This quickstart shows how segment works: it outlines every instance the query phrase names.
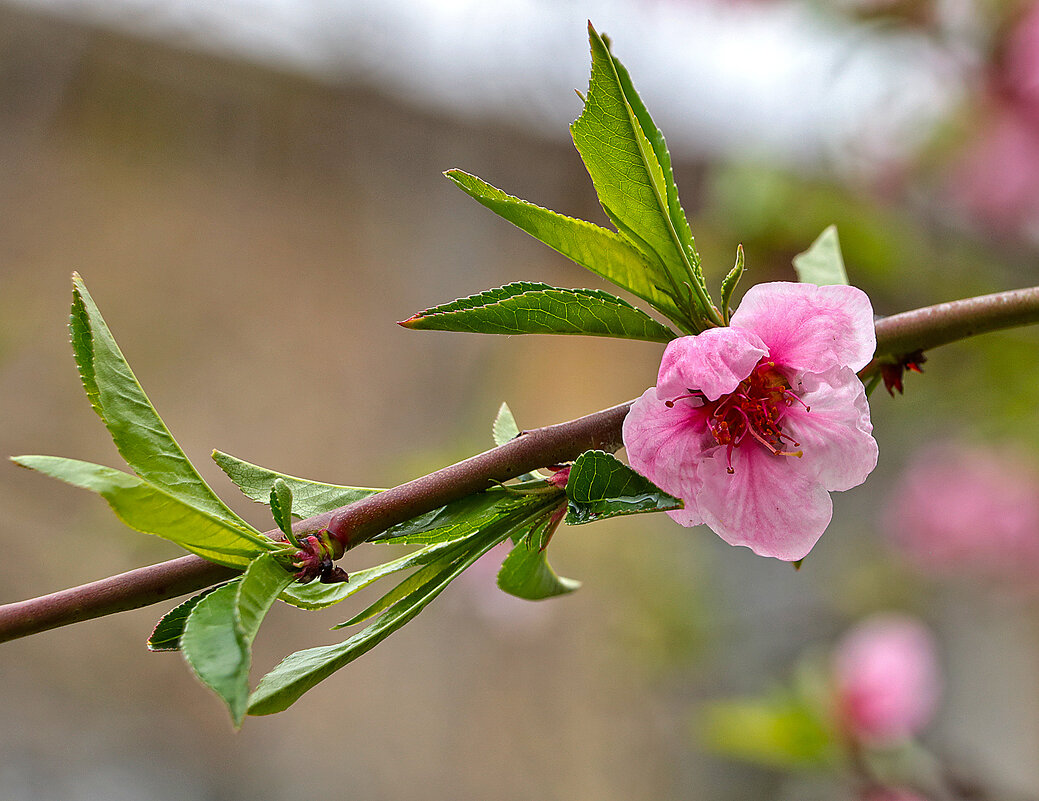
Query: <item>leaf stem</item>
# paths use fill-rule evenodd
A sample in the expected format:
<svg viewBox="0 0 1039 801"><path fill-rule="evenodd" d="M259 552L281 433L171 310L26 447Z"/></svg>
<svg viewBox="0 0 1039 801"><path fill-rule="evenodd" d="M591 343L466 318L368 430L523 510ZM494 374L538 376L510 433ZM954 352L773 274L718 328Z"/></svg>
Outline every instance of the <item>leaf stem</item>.
<svg viewBox="0 0 1039 801"><path fill-rule="evenodd" d="M574 460L586 450L616 451L621 445L621 426L631 402L559 424L529 431L503 445L400 486L362 499L349 506L293 524L297 533L334 527L353 547L387 528L492 485L545 466ZM123 611L158 603L233 578L237 572L194 556L186 556L45 596L0 606L0 642ZM986 332L1039 322L1039 286L951 302L890 316L876 321L877 356L859 375L868 380L882 364L918 350L924 350ZM273 529L266 535L277 540L285 536Z"/></svg>

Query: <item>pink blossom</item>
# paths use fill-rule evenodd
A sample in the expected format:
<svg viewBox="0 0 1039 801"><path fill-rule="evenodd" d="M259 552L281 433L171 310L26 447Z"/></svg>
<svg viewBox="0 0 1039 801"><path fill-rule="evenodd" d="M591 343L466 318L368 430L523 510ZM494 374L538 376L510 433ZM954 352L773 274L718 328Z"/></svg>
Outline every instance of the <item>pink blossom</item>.
<svg viewBox="0 0 1039 801"><path fill-rule="evenodd" d="M876 745L887 744L916 735L930 720L935 710L939 691L939 675L934 642L928 630L918 621L890 614L872 617L847 634L834 652L833 665L838 714L842 727L855 739Z"/></svg>
<svg viewBox="0 0 1039 801"><path fill-rule="evenodd" d="M623 424L623 438L631 466L669 493L684 500L684 509L667 513L685 527L705 523L730 544L747 546L756 553L793 562L806 556L830 522L832 507L828 492L846 490L862 483L878 462L864 389L855 372L870 361L875 349L873 313L868 297L857 288L776 282L751 287L728 326L671 341L664 353L657 384L634 403Z"/></svg>
<svg viewBox="0 0 1039 801"><path fill-rule="evenodd" d="M1001 580L1012 579L1034 581L1039 575L1039 478L1030 468L1004 449L995 452L950 443L922 450L908 466L887 509L885 527L895 543L917 567L930 572L967 574Z"/></svg>

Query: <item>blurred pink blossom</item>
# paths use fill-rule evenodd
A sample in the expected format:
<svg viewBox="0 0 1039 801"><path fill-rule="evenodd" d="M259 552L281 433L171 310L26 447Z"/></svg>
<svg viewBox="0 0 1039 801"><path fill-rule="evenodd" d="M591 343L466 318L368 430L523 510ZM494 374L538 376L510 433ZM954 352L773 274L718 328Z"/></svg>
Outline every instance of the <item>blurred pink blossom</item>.
<svg viewBox="0 0 1039 801"><path fill-rule="evenodd" d="M954 177L954 191L967 211L997 231L1015 231L1039 219L1039 128L1020 109L1000 103L989 111L987 124L979 139L969 147Z"/></svg>
<svg viewBox="0 0 1039 801"><path fill-rule="evenodd" d="M810 551L829 523L832 512L829 492L847 490L862 483L878 462L864 389L855 372L871 360L875 347L873 313L869 298L858 288L777 282L751 286L727 326L670 341L665 351L656 384L635 401L623 424L623 437L631 467L685 503L683 509L667 513L683 526L705 523L730 544L747 546L758 554L789 561L800 560Z"/></svg>
<svg viewBox="0 0 1039 801"><path fill-rule="evenodd" d="M940 683L935 646L929 631L917 620L893 614L883 614L868 619L849 632L838 644L833 656L833 667L838 719L846 734L858 741L873 745L887 745L916 735L930 720L936 708Z"/></svg>
<svg viewBox="0 0 1039 801"><path fill-rule="evenodd" d="M1006 40L1002 57L993 67L986 89L986 96L973 117L986 120L977 140L969 146L953 179L953 191L967 211L995 230L1021 233L1039 224L1039 3L1033 3L1023 13Z"/></svg>
<svg viewBox="0 0 1039 801"><path fill-rule="evenodd" d="M930 572L965 574L1003 580L1016 578L1030 583L1039 577L1039 479L1029 467L1001 448L998 452L945 444L921 451L907 468L888 506L885 527L895 544L919 569Z"/></svg>

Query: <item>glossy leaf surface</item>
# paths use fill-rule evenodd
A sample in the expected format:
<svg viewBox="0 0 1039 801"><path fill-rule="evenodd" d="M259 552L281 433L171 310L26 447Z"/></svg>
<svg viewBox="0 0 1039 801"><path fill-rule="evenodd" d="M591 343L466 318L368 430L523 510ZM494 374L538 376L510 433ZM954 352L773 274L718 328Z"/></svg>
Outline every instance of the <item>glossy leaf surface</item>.
<svg viewBox="0 0 1039 801"><path fill-rule="evenodd" d="M569 501L566 522L571 525L586 523L614 516L670 510L681 508L682 502L659 489L655 485L610 454L600 451L588 451L580 455L571 469L566 489Z"/></svg>
<svg viewBox="0 0 1039 801"><path fill-rule="evenodd" d="M504 561L498 574L497 582L500 589L514 596L528 600L540 600L572 592L581 586L580 581L558 576L548 562L545 553L539 546L536 532L525 536L512 549Z"/></svg>
<svg viewBox="0 0 1039 801"><path fill-rule="evenodd" d="M555 288L541 283L518 282L422 311L401 324L407 328L511 335L520 334L557 334L605 336L666 343L675 337L673 332L622 299L600 290Z"/></svg>

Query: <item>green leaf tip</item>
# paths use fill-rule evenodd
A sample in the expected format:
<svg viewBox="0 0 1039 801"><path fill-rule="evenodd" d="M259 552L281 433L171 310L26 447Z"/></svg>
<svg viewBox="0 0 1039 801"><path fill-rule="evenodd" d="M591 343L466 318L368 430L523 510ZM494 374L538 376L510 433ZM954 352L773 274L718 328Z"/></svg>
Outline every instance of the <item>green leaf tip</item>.
<svg viewBox="0 0 1039 801"><path fill-rule="evenodd" d="M836 225L830 224L817 238L807 250L793 257L793 266L800 282L822 285L848 285L849 283L840 247Z"/></svg>
<svg viewBox="0 0 1039 801"><path fill-rule="evenodd" d="M277 526L293 544L297 545L292 529L292 509L293 497L292 492L285 480L279 477L274 480L269 498L272 515Z"/></svg>
<svg viewBox="0 0 1039 801"><path fill-rule="evenodd" d="M738 244L735 263L733 267L723 280L721 286L721 309L725 323L728 324L731 317L731 299L737 285L745 270L745 259L742 244Z"/></svg>
<svg viewBox="0 0 1039 801"><path fill-rule="evenodd" d="M503 401L494 420L492 428L493 439L496 446L501 446L520 435L520 430L512 412L507 403Z"/></svg>
<svg viewBox="0 0 1039 801"><path fill-rule="evenodd" d="M125 358L93 299L78 273L73 273L73 296L69 323L70 339L84 389L92 406L107 428L120 454L132 470L148 483L190 506L247 534L259 536L259 532L225 505L206 483L182 450L151 403Z"/></svg>
<svg viewBox="0 0 1039 801"><path fill-rule="evenodd" d="M294 579L270 554L262 555L251 562L242 577L202 597L189 612L179 640L181 652L196 676L216 693L227 706L236 729L240 727L245 717L249 695L248 681L252 655L252 644L264 618L278 596Z"/></svg>
<svg viewBox="0 0 1039 801"><path fill-rule="evenodd" d="M582 114L571 124L571 135L591 177L603 209L619 232L647 257L655 274L655 282L677 307L681 316L671 318L687 331L695 333L723 323L721 315L710 299L688 222L680 204L666 142L638 94L624 66L611 54L608 42L589 24L588 30L592 61L589 89Z"/></svg>
<svg viewBox="0 0 1039 801"><path fill-rule="evenodd" d="M498 588L513 596L532 601L541 600L573 592L581 587L581 581L559 576L548 562L545 553L536 540L534 531L524 536L512 549L502 564L497 577Z"/></svg>

